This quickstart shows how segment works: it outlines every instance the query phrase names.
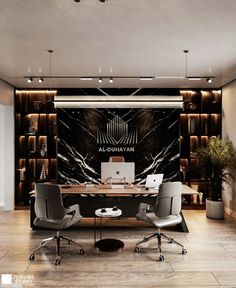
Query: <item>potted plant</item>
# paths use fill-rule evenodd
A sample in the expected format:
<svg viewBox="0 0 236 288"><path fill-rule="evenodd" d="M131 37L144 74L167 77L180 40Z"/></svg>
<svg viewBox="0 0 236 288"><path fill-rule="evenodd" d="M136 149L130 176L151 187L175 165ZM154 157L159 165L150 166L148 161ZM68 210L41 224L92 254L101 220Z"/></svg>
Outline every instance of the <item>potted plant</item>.
<svg viewBox="0 0 236 288"><path fill-rule="evenodd" d="M209 197L206 201L206 213L207 217L217 219L224 219L224 208L222 196L223 186L224 183L231 184L234 179L234 174L232 173L236 168L236 151L232 144L232 142L223 140L219 137L211 137L208 142L206 147L200 148L196 151L200 159L205 172L206 177L209 181Z"/></svg>

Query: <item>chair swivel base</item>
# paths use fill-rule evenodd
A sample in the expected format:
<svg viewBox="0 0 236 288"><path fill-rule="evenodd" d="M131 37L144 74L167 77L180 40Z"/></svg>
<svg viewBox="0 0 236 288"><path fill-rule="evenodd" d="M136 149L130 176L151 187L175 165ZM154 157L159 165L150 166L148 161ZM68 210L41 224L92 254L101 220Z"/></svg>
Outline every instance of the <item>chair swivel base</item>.
<svg viewBox="0 0 236 288"><path fill-rule="evenodd" d="M57 236L55 236L45 239L41 242L40 246L33 250L29 257L29 260L34 260L35 258L35 253L41 249L41 248L46 247L46 243L47 244L50 242L55 240L56 242L56 248L57 254L55 259L54 262L55 265L59 265L61 261L60 258L60 240L64 240L68 242L68 245L72 244L76 245L80 247L79 254L82 255L84 254L84 251L81 245L78 243L66 237L62 236L59 235L59 232L57 232Z"/></svg>
<svg viewBox="0 0 236 288"><path fill-rule="evenodd" d="M116 239L102 239L96 242L95 243L95 247L99 250L105 252L113 252L121 250L124 248L124 244L123 241Z"/></svg>
<svg viewBox="0 0 236 288"><path fill-rule="evenodd" d="M151 235L152 236L144 237L141 241L136 244L134 251L135 252L139 253L141 249L140 249L139 245L141 245L143 243L147 242L151 239L153 238L157 238L158 240L158 246L157 248L159 251L160 252L159 259L160 262L164 261L165 257L162 255L161 244L161 237L162 237L168 240L168 243L174 243L181 247L182 249L181 255L186 255L187 253L187 251L182 244L181 244L172 238L167 236L164 233L158 232Z"/></svg>

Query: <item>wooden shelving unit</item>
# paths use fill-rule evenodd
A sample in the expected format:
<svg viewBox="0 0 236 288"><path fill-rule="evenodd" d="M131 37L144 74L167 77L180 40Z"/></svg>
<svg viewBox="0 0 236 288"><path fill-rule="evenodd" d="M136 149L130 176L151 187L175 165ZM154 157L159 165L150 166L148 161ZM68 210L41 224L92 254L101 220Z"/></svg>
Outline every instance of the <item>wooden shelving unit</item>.
<svg viewBox="0 0 236 288"><path fill-rule="evenodd" d="M208 141L209 137L221 136L222 124L221 125L222 119L221 90L183 90L179 93L184 97L184 110L180 117L180 173L181 181L185 182L188 185L194 187L198 187L198 191L203 192L203 207L208 194L208 182L205 177L203 169L201 169L201 164L197 156L196 151L199 147L205 147ZM187 205L192 204L192 199L186 199ZM199 203L194 205L199 208Z"/></svg>
<svg viewBox="0 0 236 288"><path fill-rule="evenodd" d="M30 196L29 192L33 190L36 182L44 182L42 181L56 182L57 160L56 144L57 140L57 119L53 104L53 96L55 95L55 91L42 91L34 90L27 91L21 90L17 90L15 94L15 170L15 206L22 206L29 205Z"/></svg>

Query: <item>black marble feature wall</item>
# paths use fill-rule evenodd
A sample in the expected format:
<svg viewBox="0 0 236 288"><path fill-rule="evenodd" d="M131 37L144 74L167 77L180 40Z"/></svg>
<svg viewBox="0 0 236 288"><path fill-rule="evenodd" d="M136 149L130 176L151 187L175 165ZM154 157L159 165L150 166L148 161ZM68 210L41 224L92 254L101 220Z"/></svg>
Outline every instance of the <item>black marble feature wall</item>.
<svg viewBox="0 0 236 288"><path fill-rule="evenodd" d="M143 184L147 174L160 173L164 173L164 181L179 180L179 124L180 110L176 109L58 109L57 113L58 119L58 181L62 183L75 184L87 182L101 183L101 162L108 162L109 156L116 155L120 155L124 156L126 162L135 162L135 183Z"/></svg>

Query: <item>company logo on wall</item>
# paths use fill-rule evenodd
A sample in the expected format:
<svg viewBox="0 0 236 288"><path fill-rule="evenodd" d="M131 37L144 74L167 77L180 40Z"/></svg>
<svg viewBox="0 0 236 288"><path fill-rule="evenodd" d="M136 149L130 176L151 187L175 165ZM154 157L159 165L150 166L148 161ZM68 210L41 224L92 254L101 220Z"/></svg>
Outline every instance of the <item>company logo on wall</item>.
<svg viewBox="0 0 236 288"><path fill-rule="evenodd" d="M100 144L111 144L115 145L120 144L137 144L137 132L136 130L128 132L128 125L121 117L117 116L114 117L114 118L107 123L107 129L106 133L105 133L101 131L97 130L97 143Z"/></svg>
<svg viewBox="0 0 236 288"><path fill-rule="evenodd" d="M116 116L106 124L106 132L98 130L97 131L97 144L110 145L116 146L119 145L123 146L124 145L133 145L137 144L137 131L135 130L129 131L128 123L124 121L121 117L117 116ZM124 152L124 151L128 152L132 152L134 151L134 147L110 147L103 148L105 147L100 147L98 152L107 152L111 151Z"/></svg>

